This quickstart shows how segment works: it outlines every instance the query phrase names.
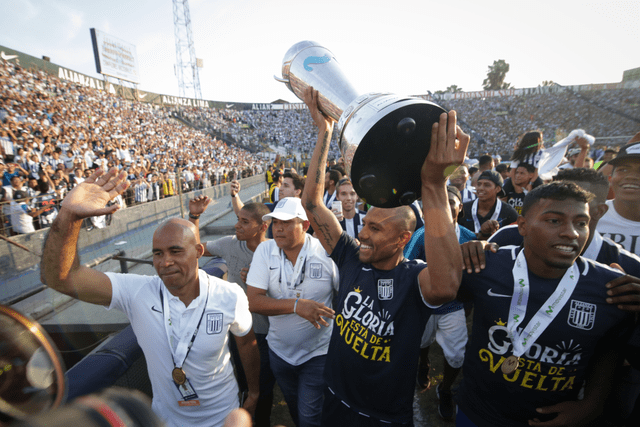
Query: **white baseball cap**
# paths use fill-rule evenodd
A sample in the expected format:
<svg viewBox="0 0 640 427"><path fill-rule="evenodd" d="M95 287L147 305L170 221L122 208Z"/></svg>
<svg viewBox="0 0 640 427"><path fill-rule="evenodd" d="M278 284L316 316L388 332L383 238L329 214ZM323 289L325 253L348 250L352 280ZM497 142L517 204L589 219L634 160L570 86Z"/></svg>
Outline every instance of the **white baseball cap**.
<svg viewBox="0 0 640 427"><path fill-rule="evenodd" d="M272 212L263 216L261 220L265 221L273 218L285 221L295 218L299 218L307 222L308 220L306 213L301 204L301 199L294 197L287 197L280 200Z"/></svg>

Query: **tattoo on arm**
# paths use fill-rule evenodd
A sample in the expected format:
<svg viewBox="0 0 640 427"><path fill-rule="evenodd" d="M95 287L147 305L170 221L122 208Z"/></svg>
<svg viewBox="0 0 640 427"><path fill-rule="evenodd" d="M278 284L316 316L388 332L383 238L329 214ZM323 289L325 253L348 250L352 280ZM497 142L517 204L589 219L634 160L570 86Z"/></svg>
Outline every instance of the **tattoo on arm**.
<svg viewBox="0 0 640 427"><path fill-rule="evenodd" d="M336 243L334 236L331 235L329 227L326 222L321 222L321 217L316 211L312 210L313 215L318 229L315 231L322 235L323 239L330 248L332 249L335 247Z"/></svg>
<svg viewBox="0 0 640 427"><path fill-rule="evenodd" d="M331 133L326 131L324 134L322 144L320 155L320 161L326 160L328 150L330 142ZM321 182L322 166L319 161L319 166L316 172L315 183L318 184Z"/></svg>

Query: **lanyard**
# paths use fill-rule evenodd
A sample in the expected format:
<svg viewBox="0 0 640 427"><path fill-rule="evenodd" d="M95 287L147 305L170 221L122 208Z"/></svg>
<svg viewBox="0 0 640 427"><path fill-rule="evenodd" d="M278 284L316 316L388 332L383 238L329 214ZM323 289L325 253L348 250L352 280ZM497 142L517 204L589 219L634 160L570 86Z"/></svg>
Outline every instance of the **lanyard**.
<svg viewBox="0 0 640 427"><path fill-rule="evenodd" d="M203 307L199 317L197 316L198 310L194 310L187 324L187 328L191 329L195 327L194 333L189 341L187 341L186 337L181 337L175 350L171 344L171 340L169 300L169 296L165 297L164 292L167 292L165 287L161 285L160 292L160 296L163 309L164 324L166 333L174 364L175 367L181 368L185 361L195 340L197 334L207 306L209 294L210 278L208 277L207 289L207 293ZM176 360L181 361L181 363L177 365Z"/></svg>
<svg viewBox="0 0 640 427"><path fill-rule="evenodd" d="M287 295L287 289L295 289L304 279L307 255L309 244L310 236L305 236L305 242L299 254L295 265L293 268L293 273L290 281L288 278L285 269L285 267L287 258L282 249L280 249L280 264L279 281L280 289L283 295ZM282 278L284 272L284 278L285 286L283 287L283 282Z"/></svg>
<svg viewBox="0 0 640 427"><path fill-rule="evenodd" d="M478 219L477 214L479 199L476 199L473 204L471 212L474 223L475 231L476 234L480 232L481 226ZM500 200L496 200L496 206L493 214L489 220L497 220L499 216L501 209L502 204Z"/></svg>
<svg viewBox="0 0 640 427"><path fill-rule="evenodd" d="M511 301L508 321L507 325L508 335L513 345L513 354L518 357L524 354L535 342L550 324L568 301L578 282L580 274L579 270L575 262L565 273L555 290L552 294L528 323L524 330L518 333L517 328L524 322L529 294L529 276L523 248L517 256L512 272L514 281L514 291Z"/></svg>

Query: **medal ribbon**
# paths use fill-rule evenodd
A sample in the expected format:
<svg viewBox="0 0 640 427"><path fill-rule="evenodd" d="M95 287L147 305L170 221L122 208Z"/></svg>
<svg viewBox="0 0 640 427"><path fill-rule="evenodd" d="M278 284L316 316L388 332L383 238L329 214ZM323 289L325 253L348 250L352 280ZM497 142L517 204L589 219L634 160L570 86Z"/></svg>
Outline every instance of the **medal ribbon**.
<svg viewBox="0 0 640 427"><path fill-rule="evenodd" d="M523 250L521 250L517 257L512 271L514 280L514 293L511 300L507 326L509 338L513 346L513 354L518 357L522 356L535 342L554 319L568 301L578 282L580 273L576 262L567 270L552 294L528 323L526 327L520 333L516 330L524 321L529 294L529 282L527 265Z"/></svg>
<svg viewBox="0 0 640 427"><path fill-rule="evenodd" d="M476 199L473 204L471 212L474 223L475 232L476 234L480 232L481 226L478 219L477 214L479 199ZM501 209L502 203L497 198L496 202L496 206L493 214L489 220L497 220L499 216Z"/></svg>
<svg viewBox="0 0 640 427"><path fill-rule="evenodd" d="M305 235L305 242L298 255L296 263L293 269L291 281L289 281L285 268L286 260L287 258L282 249L280 249L280 289L284 298L287 298L287 289L295 289L302 281L301 277L304 275L306 260L309 247L310 236ZM284 275L285 284L283 288L282 276Z"/></svg>
<svg viewBox="0 0 640 427"><path fill-rule="evenodd" d="M186 337L181 337L175 350L171 344L170 314L169 303L170 295L163 295L167 291L165 286L161 286L160 292L160 296L163 307L164 324L166 333L175 368L176 367L181 369L189 353L200 327L208 301L210 283L210 279L207 275L207 292L204 304L202 306L202 310L198 319L198 309L194 310L187 324L187 329L192 329L195 325L195 329L190 340L186 339ZM177 364L176 360L181 361L181 363Z"/></svg>

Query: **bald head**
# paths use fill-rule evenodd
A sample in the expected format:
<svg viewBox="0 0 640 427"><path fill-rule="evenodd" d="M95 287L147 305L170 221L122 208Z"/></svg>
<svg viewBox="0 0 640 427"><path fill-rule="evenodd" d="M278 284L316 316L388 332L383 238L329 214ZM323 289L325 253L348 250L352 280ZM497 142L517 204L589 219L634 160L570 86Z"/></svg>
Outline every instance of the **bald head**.
<svg viewBox="0 0 640 427"><path fill-rule="evenodd" d="M204 247L199 242L198 233L194 225L188 221L179 218L166 221L155 231L153 238L153 265L168 291L181 299L186 307L199 293L198 259L204 254Z"/></svg>
<svg viewBox="0 0 640 427"><path fill-rule="evenodd" d="M195 225L189 221L185 220L181 218L173 218L166 221L159 226L154 233L154 239L158 235L164 231L173 230L180 230L184 233L184 237L188 239L193 239L194 243L196 244L200 243L199 233Z"/></svg>
<svg viewBox="0 0 640 427"><path fill-rule="evenodd" d="M388 216L389 220L395 224L399 231L406 231L413 232L415 229L417 220L413 211L410 206L399 206L401 207L389 208L379 208L373 207L368 211L375 210L379 210L388 212Z"/></svg>

